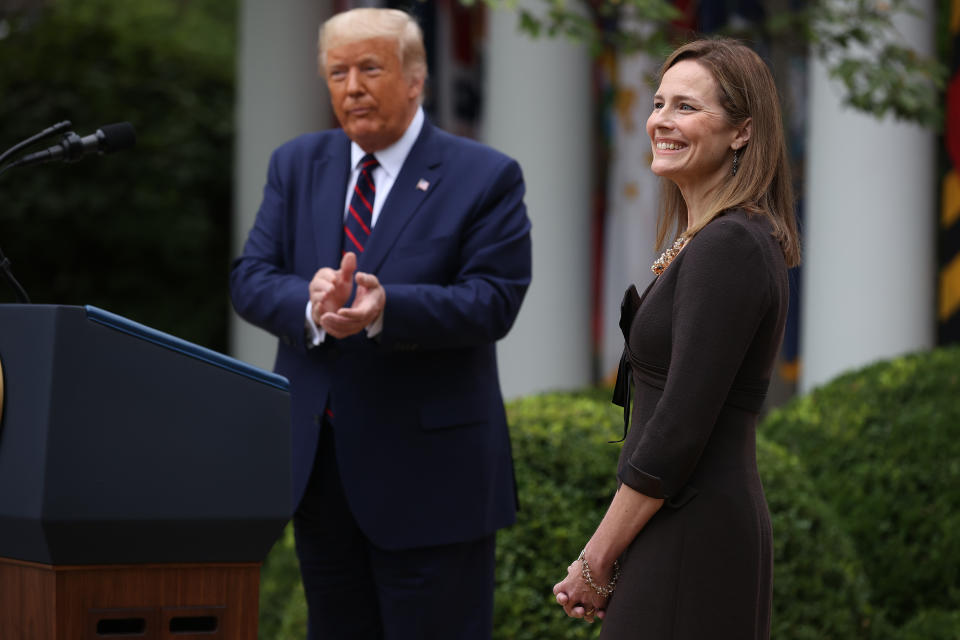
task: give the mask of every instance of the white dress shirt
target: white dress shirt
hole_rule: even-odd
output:
[[[373,153],[379,164],[373,171],[373,178],[376,188],[371,221],[371,229],[375,228],[384,204],[403,165],[422,129],[425,118],[422,107],[418,107],[416,114],[400,139],[388,147]],[[351,142],[351,172],[344,198],[343,219],[348,215],[349,206],[354,188],[360,174],[360,163],[366,152],[355,142]],[[312,302],[308,300],[305,311],[308,342],[315,347],[325,340],[326,332],[315,324],[312,317]],[[383,312],[377,319],[365,328],[368,337],[373,337],[382,331],[383,323]]]

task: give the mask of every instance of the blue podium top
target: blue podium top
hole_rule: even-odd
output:
[[[114,329],[160,346],[200,360],[284,391],[289,391],[289,381],[284,377],[179,338],[91,305],[85,305],[88,319]]]

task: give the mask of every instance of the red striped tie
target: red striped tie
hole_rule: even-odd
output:
[[[359,174],[351,196],[349,207],[344,224],[343,252],[352,251],[358,254],[362,253],[371,233],[373,207],[376,189],[373,180],[373,169],[380,165],[372,154],[367,154],[361,160]]]

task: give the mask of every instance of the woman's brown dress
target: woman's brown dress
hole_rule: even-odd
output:
[[[769,638],[772,591],[772,544],[771,523],[756,463],[755,428],[784,330],[788,301],[788,280],[783,255],[767,218],[735,210],[717,217],[699,232],[639,299],[634,288],[624,300],[625,357],[634,387],[631,425],[618,464],[618,477],[623,483],[647,495],[667,500],[621,557],[622,576],[609,604],[600,637],[607,640],[756,640]]]

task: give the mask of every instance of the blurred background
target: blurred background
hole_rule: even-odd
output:
[[[438,0],[395,4],[416,13],[425,31],[430,59],[427,112],[443,128],[484,141],[518,158],[525,172],[534,245],[534,280],[516,326],[500,346],[501,378],[507,397],[609,381],[620,356],[619,299],[628,284],[649,282],[657,199],[644,126],[651,102],[653,76],[665,50],[697,33],[727,33],[746,39],[768,61],[779,83],[797,184],[798,212],[804,232],[805,263],[791,274],[793,290],[790,322],[771,398],[772,405],[863,363],[960,340],[960,182],[953,168],[960,157],[960,142],[951,142],[947,72],[954,65],[960,11],[949,1],[813,3],[782,0],[563,2],[556,0],[478,3]],[[0,147],[5,148],[60,120],[69,119],[80,136],[111,122],[130,121],[139,134],[136,149],[97,159],[13,169],[0,178],[0,246],[35,303],[95,305],[266,368],[271,368],[276,341],[231,314],[226,287],[230,260],[237,255],[258,207],[270,150],[294,135],[335,125],[316,67],[316,28],[330,14],[357,4],[339,0],[160,0],[139,4],[120,0],[3,0],[0,6]],[[1,288],[0,302],[14,302],[13,289]]]
[[[652,103],[653,77],[666,51],[697,33],[734,35],[748,41],[773,69],[783,103],[804,244],[804,264],[791,272],[791,314],[758,443],[759,463],[774,522],[775,560],[774,637],[779,639],[958,640],[960,634],[960,306],[960,0],[567,0],[411,1],[390,4],[414,11],[425,30],[430,71],[425,110],[442,128],[489,143],[518,159],[525,173],[534,247],[534,280],[515,326],[499,347],[500,371],[512,432],[521,507],[518,523],[498,536],[496,639],[594,638],[599,627],[570,624],[551,601],[549,588],[592,530],[610,499],[622,412],[610,405],[608,389],[623,347],[617,323],[623,289],[651,280],[657,195],[644,127]],[[276,340],[237,319],[230,309],[226,280],[259,206],[269,154],[278,144],[303,132],[335,126],[316,66],[316,28],[331,14],[357,4],[342,0],[0,0],[0,152],[65,118],[81,136],[109,123],[130,121],[137,130],[136,148],[80,162],[13,168],[0,177],[0,247],[34,303],[92,305],[270,369]],[[306,613],[289,529],[266,561],[261,584],[260,637],[266,640],[302,639]],[[2,283],[0,303],[16,302],[14,290]],[[56,144],[55,136],[23,152]]]

